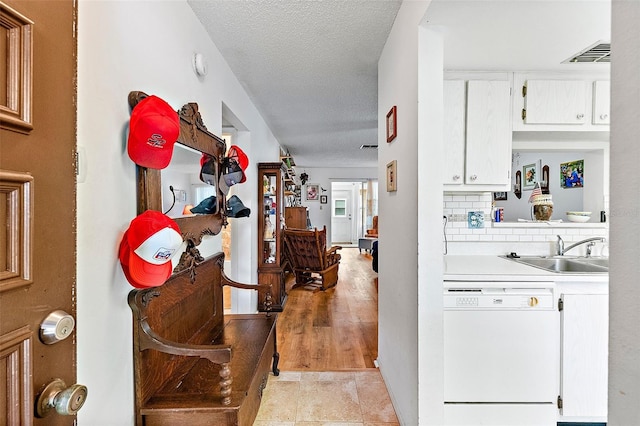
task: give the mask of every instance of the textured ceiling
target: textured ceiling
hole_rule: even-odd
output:
[[[359,150],[361,144],[377,144],[377,63],[401,2],[397,0],[332,0],[314,1],[272,0],[250,1],[189,0],[190,5],[201,22],[281,144],[290,150],[298,166],[314,167],[377,166],[377,150]]]
[[[289,149],[297,164],[304,167],[322,167],[377,166],[377,150],[359,150],[362,144],[377,144],[377,62],[401,4],[401,0],[187,0],[201,22],[281,144]],[[598,41],[610,39],[610,0],[432,0],[424,23],[437,27],[444,35],[445,68],[455,70],[608,70],[608,64],[561,64],[565,59]]]

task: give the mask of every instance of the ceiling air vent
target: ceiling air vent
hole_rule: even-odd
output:
[[[364,144],[360,146],[360,149],[378,149],[378,145],[374,145]]]
[[[576,54],[561,63],[610,63],[610,42],[599,41],[591,46]]]

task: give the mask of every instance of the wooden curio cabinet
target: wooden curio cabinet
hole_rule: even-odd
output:
[[[281,236],[284,225],[284,181],[286,169],[282,162],[258,163],[258,205],[261,211],[258,215],[258,283],[272,285],[272,309],[276,311],[282,311],[286,299],[286,295],[282,264],[284,261],[282,251],[282,240]],[[260,293],[259,307],[263,310],[265,293]]]

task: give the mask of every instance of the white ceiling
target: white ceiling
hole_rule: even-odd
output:
[[[402,0],[187,0],[201,22],[281,144],[289,149],[299,167],[377,167],[377,151],[358,149],[363,144],[377,144],[377,62]],[[433,0],[427,12],[426,23],[440,28],[445,36],[445,67],[452,70],[534,70],[609,69],[607,64],[560,64],[566,59],[600,40],[610,40],[610,0]]]

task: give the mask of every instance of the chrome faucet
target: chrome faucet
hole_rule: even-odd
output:
[[[595,244],[595,241],[605,242],[607,240],[603,237],[594,237],[585,239],[577,242],[565,248],[563,239],[557,234],[556,253],[557,255],[562,256],[568,251],[577,246],[585,243],[589,243],[587,247],[586,257],[590,257],[592,249]]]

